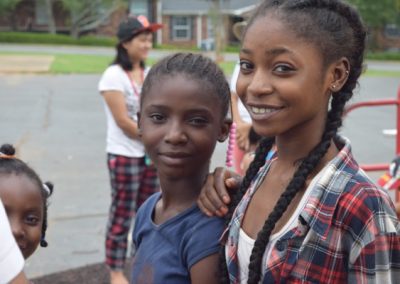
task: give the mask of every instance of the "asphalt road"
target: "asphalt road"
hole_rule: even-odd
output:
[[[101,100],[97,91],[97,83],[100,75],[0,75],[0,115],[1,143],[9,142],[17,146],[19,156],[37,170],[43,180],[54,181],[55,189],[49,209],[48,248],[41,248],[27,261],[26,271],[30,278],[88,264],[103,261],[105,225],[109,201],[109,184],[105,161],[105,117]],[[357,110],[346,118],[342,133],[352,140],[355,156],[362,162],[389,162],[394,154],[394,138],[382,135],[382,129],[395,128],[395,107],[380,107],[363,110]],[[399,82],[399,78],[363,77],[358,92],[352,102],[366,99],[395,98]],[[212,167],[225,164],[225,144],[220,144],[213,158]],[[376,180],[377,174],[372,174],[372,178]]]

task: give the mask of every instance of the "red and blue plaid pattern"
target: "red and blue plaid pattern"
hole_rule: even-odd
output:
[[[269,259],[265,259],[262,270],[264,275],[262,283],[400,283],[400,223],[396,216],[392,202],[388,195],[374,184],[359,167],[352,156],[350,144],[345,138],[338,137],[335,142],[341,150],[338,154],[313,181],[314,186],[304,209],[300,214],[298,226],[287,233],[279,239],[273,248]],[[256,189],[266,175],[271,162],[270,159],[259,172],[249,189],[236,209],[228,228],[223,236],[226,241],[227,264],[231,283],[239,283],[239,273],[237,251],[239,231],[243,218],[244,213]]]
[[[111,204],[109,214],[109,218],[107,226],[106,241],[106,263],[112,270],[122,270],[124,267],[127,248],[127,238],[132,222],[133,217],[140,205],[151,195],[159,190],[159,185],[156,171],[153,165],[147,166],[144,158],[132,158],[112,154],[108,154],[108,166],[110,175],[112,191],[111,198]]]

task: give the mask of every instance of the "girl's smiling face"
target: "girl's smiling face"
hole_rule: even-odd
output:
[[[317,47],[298,38],[295,34],[291,33],[277,15],[270,13],[268,15],[257,19],[249,27],[244,38],[240,56],[241,71],[237,83],[237,93],[248,109],[251,115],[256,132],[263,136],[276,136],[288,134],[292,137],[297,134],[308,135],[318,129],[322,132],[326,118],[330,94],[329,89],[330,84],[333,80],[324,67],[321,53]]]
[[[4,205],[10,224],[14,236],[25,259],[27,259],[36,249],[40,242],[42,231],[43,218],[44,210],[42,193],[38,185],[25,175],[20,175],[10,174],[9,176],[0,176],[0,197]]]
[[[159,82],[153,85],[147,94],[143,97],[139,124],[142,135],[142,140],[150,157],[156,165],[160,177],[177,178],[195,176],[199,176],[199,170],[208,170],[208,165],[218,139],[222,141],[228,135],[229,125],[224,119],[222,112],[222,103],[215,92],[205,86],[198,81],[180,74],[170,76],[168,75],[160,78]]]

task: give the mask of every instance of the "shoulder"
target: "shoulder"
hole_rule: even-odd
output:
[[[159,192],[155,192],[157,193],[152,194],[139,208],[136,215],[135,220],[135,226],[137,226],[139,227],[142,222],[145,221],[145,220],[147,216],[151,216],[155,206],[157,202],[160,198],[161,193]]]
[[[377,234],[381,234],[400,233],[400,226],[394,208],[393,203],[386,191],[378,187],[367,177],[363,171],[360,171],[350,179],[345,188],[338,201],[338,205],[336,211],[336,220],[341,223],[344,227],[355,235],[366,233],[366,228],[370,233]]]
[[[124,74],[124,71],[121,66],[117,64],[113,64],[113,65],[108,66],[106,70],[104,72],[102,77],[117,76],[121,76],[119,75]]]
[[[182,242],[183,246],[183,255],[189,269],[193,265],[202,259],[218,252],[220,247],[220,239],[224,226],[224,221],[222,218],[214,217],[209,217],[204,215],[200,212],[196,212],[194,220],[193,225],[186,233]]]

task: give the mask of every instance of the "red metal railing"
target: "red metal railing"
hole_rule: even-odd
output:
[[[390,99],[374,100],[362,102],[351,104],[345,109],[345,115],[354,110],[363,107],[387,106],[388,105],[396,105],[397,109],[396,110],[397,115],[396,120],[396,128],[397,132],[396,137],[396,151],[395,156],[400,156],[400,138],[399,140],[400,132],[400,86],[397,93],[397,99]],[[389,169],[389,163],[382,163],[378,164],[366,164],[360,166],[366,171],[381,171]]]

